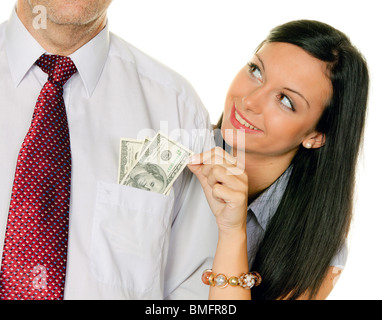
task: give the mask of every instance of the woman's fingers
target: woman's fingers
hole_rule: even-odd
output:
[[[245,222],[246,216],[248,193],[248,179],[244,170],[244,166],[239,163],[236,158],[232,156],[219,147],[200,154],[196,155],[190,159],[189,168],[198,178],[203,188],[210,206],[213,212],[216,217],[219,228],[225,229],[241,225]]]
[[[195,174],[204,188],[205,188],[207,183],[212,189],[215,184],[222,184],[227,186],[234,191],[239,191],[243,192],[247,191],[247,177],[244,171],[235,157],[232,156],[219,147],[218,147],[195,156],[190,159],[189,169]]]
[[[230,189],[236,191],[241,191],[243,192],[247,190],[247,178],[245,174],[237,174],[234,172],[238,169],[236,167],[219,165],[212,166],[210,165],[205,165],[201,170],[203,175],[207,178],[207,182],[212,188],[216,184],[221,184],[226,186]]]
[[[232,203],[236,201],[243,201],[242,199],[236,200],[235,196],[235,192],[241,194],[240,198],[247,198],[248,186],[247,176],[240,166],[238,167],[238,160],[220,148],[216,148],[198,155],[197,155],[191,159],[191,165],[189,165],[190,170],[197,176],[201,184],[205,190],[209,190],[214,198],[221,203]]]
[[[193,155],[190,159],[189,163],[190,165],[205,164],[222,164],[223,159],[224,160],[228,163],[235,165],[239,165],[237,159],[219,147],[215,148],[207,151],[200,154]]]
[[[238,208],[243,206],[243,203],[246,207],[247,199],[246,193],[242,192],[236,192],[224,185],[218,184],[216,184],[212,189],[212,194],[216,199],[225,204],[232,209]]]

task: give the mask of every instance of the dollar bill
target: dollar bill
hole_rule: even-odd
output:
[[[134,139],[120,138],[120,147],[119,164],[118,183],[120,184],[127,173],[138,159],[139,154],[143,146],[143,141]]]
[[[155,136],[140,153],[139,158],[127,172],[121,182],[122,185],[130,186],[145,190],[156,192],[167,195],[170,191],[173,184],[186,166],[188,162],[188,158],[194,153],[177,142],[172,140],[161,132],[158,132]]]
[[[141,156],[143,152],[151,141],[152,140],[148,137],[147,137],[143,140],[141,149],[139,153],[139,156]]]

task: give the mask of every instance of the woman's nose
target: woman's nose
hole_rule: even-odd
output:
[[[248,93],[247,95],[242,98],[242,103],[243,107],[247,109],[247,110],[258,114],[262,112],[265,105],[264,94],[262,88],[256,88]]]

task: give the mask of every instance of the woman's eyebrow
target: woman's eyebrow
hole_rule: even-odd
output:
[[[308,101],[304,96],[304,95],[295,90],[288,88],[284,88],[284,89],[294,93],[298,95],[303,99],[305,100],[309,108],[310,108],[310,105]],[[255,54],[255,55],[260,62],[262,67],[263,71],[265,71],[265,65],[263,61],[258,53]]]
[[[310,105],[307,99],[300,93],[299,92],[289,88],[284,88],[284,90],[290,91],[298,95],[303,99],[305,100],[309,108],[310,108]]]
[[[263,70],[265,71],[265,66],[262,59],[261,58],[257,52],[255,55],[260,62]]]

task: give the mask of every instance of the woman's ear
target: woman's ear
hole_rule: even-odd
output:
[[[324,134],[320,132],[315,132],[311,134],[302,142],[302,144],[306,149],[310,149],[319,148],[325,145],[326,138]]]

